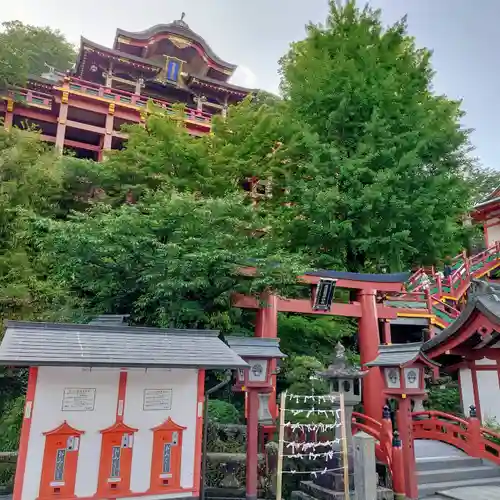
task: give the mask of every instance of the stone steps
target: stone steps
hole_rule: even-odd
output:
[[[477,458],[465,457],[441,457],[432,459],[421,459],[417,460],[417,469],[419,498],[424,498],[429,500],[433,499],[450,498],[440,493],[458,487],[474,486],[500,485],[500,467]]]
[[[302,481],[300,485],[300,492],[306,496],[296,496],[294,500],[344,500],[344,492],[335,492],[327,488],[317,485],[312,481]],[[393,500],[394,496],[392,491],[384,488],[378,488],[377,493],[377,500]],[[355,494],[351,491],[350,495],[352,500],[356,498]],[[294,499],[293,494],[297,492],[293,492],[292,499]]]
[[[422,485],[443,482],[451,482],[459,478],[461,481],[468,480],[494,478],[499,478],[500,474],[500,470],[497,466],[481,465],[480,466],[466,467],[461,467],[452,469],[440,470],[430,470],[417,472],[418,480],[418,484]]]

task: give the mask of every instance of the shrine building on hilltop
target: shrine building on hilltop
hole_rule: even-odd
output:
[[[192,135],[201,135],[210,132],[212,116],[219,114],[225,116],[228,106],[242,101],[252,90],[227,83],[237,66],[219,58],[202,37],[190,29],[183,18],[168,24],[160,24],[140,32],[129,32],[118,28],[112,49],[83,38],[75,67],[69,74],[62,74],[49,67],[44,75],[31,75],[26,88],[17,88],[0,95],[0,118],[4,118],[5,128],[34,126],[40,129],[44,140],[54,143],[58,149],[67,148],[74,151],[78,157],[101,160],[106,150],[122,148],[126,134],[120,130],[123,124],[145,123],[148,101],[152,101],[169,113],[175,113],[172,104],[181,103],[185,104],[184,125]]]

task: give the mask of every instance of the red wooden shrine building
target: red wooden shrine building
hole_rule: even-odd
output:
[[[67,76],[49,67],[44,75],[31,75],[26,88],[17,88],[0,95],[0,118],[4,119],[5,127],[32,125],[41,130],[43,139],[53,143],[59,149],[71,149],[80,157],[101,160],[106,150],[121,148],[127,135],[119,130],[125,124],[146,122],[148,100],[152,100],[168,113],[174,113],[172,104],[181,103],[185,104],[184,125],[192,135],[210,133],[212,116],[226,114],[228,106],[244,99],[251,91],[228,82],[237,66],[220,58],[202,37],[193,31],[184,20],[180,19],[169,24],[160,24],[135,34],[118,28],[112,48],[105,47],[83,38],[75,67]]]

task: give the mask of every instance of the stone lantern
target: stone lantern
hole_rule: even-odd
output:
[[[339,341],[335,348],[335,353],[332,362],[324,372],[318,373],[318,376],[327,381],[330,393],[335,394],[343,393],[344,397],[345,411],[345,419],[347,440],[349,447],[352,443],[352,432],[351,425],[353,409],[355,405],[361,403],[361,379],[367,372],[362,370],[358,367],[349,365],[345,355],[345,349]],[[335,401],[334,406],[339,409],[339,402]],[[336,437],[340,437],[340,428],[337,428],[338,436]]]

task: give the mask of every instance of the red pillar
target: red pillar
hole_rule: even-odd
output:
[[[258,468],[258,411],[259,403],[258,392],[252,389],[248,389],[247,406],[248,413],[247,416],[247,437],[246,468],[246,500],[257,500]]]
[[[390,320],[386,319],[384,320],[383,321],[383,343],[386,345],[391,345],[392,343],[391,331]]]
[[[367,363],[374,360],[378,356],[379,344],[379,329],[375,297],[376,295],[376,290],[360,290],[358,293],[358,299],[360,303],[362,315],[359,320],[359,340],[360,360],[362,366]],[[372,367],[363,379],[363,406],[365,414],[378,420],[380,419],[380,410],[384,405],[384,386],[381,373],[379,367]]]
[[[266,293],[261,295],[261,307],[257,311],[255,334],[256,337],[278,338],[278,308],[277,304],[278,300],[277,296]]]
[[[405,494],[406,489],[405,484],[404,461],[402,446],[397,430],[394,434],[392,445],[392,475],[393,489],[395,496],[395,500],[405,500],[406,495]]]
[[[4,120],[4,126],[5,130],[9,130],[12,128],[13,122],[13,115],[14,103],[12,99],[13,98],[8,98],[7,101],[7,105]]]
[[[261,297],[261,307],[257,311],[255,333],[255,337],[274,338],[278,338],[278,297],[265,292]],[[273,418],[277,418],[276,385],[276,375],[272,375],[271,382],[273,390],[269,400],[268,408]],[[277,360],[271,360],[271,371],[276,373],[277,365]]]
[[[398,400],[399,406],[397,414],[397,422],[398,428],[402,441],[405,477],[406,497],[410,500],[418,500],[418,490],[416,470],[416,465],[412,427],[411,400],[406,397]]]

